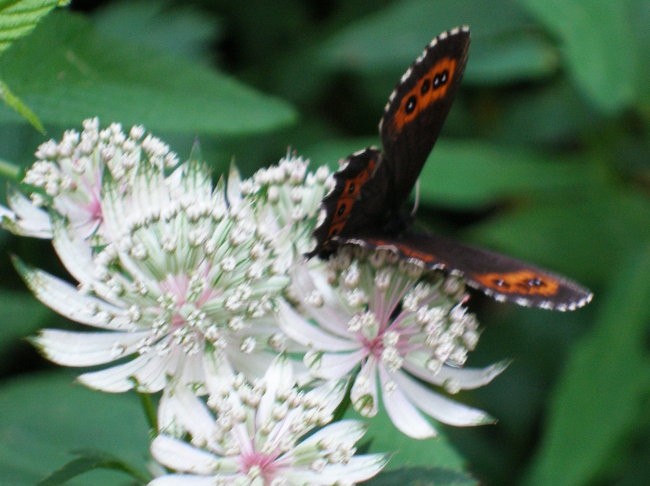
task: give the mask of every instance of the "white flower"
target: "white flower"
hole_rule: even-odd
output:
[[[105,243],[103,232],[102,184],[106,177],[111,178],[117,191],[124,194],[129,192],[132,180],[139,168],[148,165],[160,171],[177,165],[178,157],[160,140],[150,135],[146,135],[143,127],[135,126],[125,135],[120,124],[114,124],[100,131],[98,118],[84,120],[82,133],[72,130],[65,132],[60,142],[51,140],[41,145],[36,152],[37,160],[26,173],[23,183],[33,188],[30,194],[31,201],[15,191],[10,192],[8,201],[10,209],[0,207],[3,227],[19,235],[46,238],[52,238],[51,211],[65,218],[79,236],[85,239],[95,238],[97,244]]]
[[[44,303],[64,316],[101,331],[93,332],[44,330],[33,340],[47,357],[57,363],[68,366],[92,366],[118,362],[107,369],[82,374],[79,380],[91,387],[116,393],[135,387],[143,391],[161,390],[170,378],[181,382],[201,384],[205,378],[205,359],[217,353],[239,371],[261,376],[275,354],[285,346],[274,316],[275,301],[288,282],[288,276],[274,272],[275,253],[272,232],[254,218],[255,200],[244,200],[235,207],[227,204],[224,183],[213,189],[208,170],[193,158],[168,176],[152,164],[136,164],[125,192],[123,179],[108,177],[103,179],[101,194],[103,247],[93,248],[66,219],[53,219],[53,243],[60,259],[78,283],[78,288],[44,272],[19,264],[19,269],[33,293]]]
[[[310,485],[351,484],[368,479],[378,473],[387,461],[383,454],[355,456],[355,445],[365,431],[360,422],[348,420],[326,425],[343,396],[345,385],[341,382],[304,392],[297,389],[290,363],[281,357],[273,363],[262,380],[251,383],[219,366],[210,374],[206,383],[209,393],[206,404],[185,388],[176,388],[165,393],[161,406],[160,433],[153,441],[151,451],[157,461],[174,472],[159,477],[150,482],[151,486],[192,484],[199,485]],[[322,428],[306,437],[318,427]]]
[[[405,434],[418,439],[434,436],[436,431],[423,414],[450,425],[463,426],[482,424],[492,420],[484,412],[462,405],[432,390],[431,385],[442,386],[450,393],[485,385],[503,370],[504,365],[499,364],[483,369],[463,369],[467,354],[478,343],[478,321],[463,306],[464,286],[458,279],[431,272],[424,274],[422,268],[412,263],[399,263],[394,255],[386,251],[370,252],[343,248],[326,264],[313,268],[297,267],[290,291],[301,313],[287,304],[280,304],[280,324],[289,336],[313,350],[305,358],[314,374],[326,380],[354,376],[351,397],[354,408],[365,416],[375,416],[379,401],[378,392],[393,423]]]
[[[309,161],[289,153],[276,165],[258,170],[251,179],[242,181],[233,166],[228,180],[228,199],[234,206],[252,197],[260,201],[256,213],[256,217],[260,224],[268,225],[272,228],[274,236],[274,245],[278,254],[276,266],[286,272],[297,261],[303,259],[303,255],[313,246],[312,236],[321,202],[332,183],[329,169],[325,166],[321,166],[314,172],[308,172]]]

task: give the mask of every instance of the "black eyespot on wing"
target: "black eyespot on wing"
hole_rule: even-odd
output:
[[[397,237],[392,238],[381,235],[369,234],[343,239],[342,242],[373,248],[387,249],[398,254],[400,258],[419,262],[428,268],[440,270],[462,277],[472,287],[499,301],[513,302],[519,305],[562,311],[576,310],[592,300],[592,292],[565,277],[522,261],[489,250],[467,246],[459,242],[436,235],[417,233],[409,231]]]
[[[470,41],[469,28],[459,27],[439,35],[427,46],[422,54],[406,72],[391,95],[380,123],[380,134],[384,151],[385,163],[392,165],[388,171],[393,175],[394,200],[402,202],[406,200],[442,128],[463,75],[467,59]]]
[[[424,78],[422,81],[420,91],[420,95],[424,95],[430,90],[431,86],[431,80],[428,78]]]
[[[404,109],[407,114],[408,114],[412,113],[415,109],[417,104],[417,97],[414,95],[408,98],[405,104],[405,108]]]

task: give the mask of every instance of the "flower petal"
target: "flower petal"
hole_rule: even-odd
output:
[[[436,373],[432,375],[430,371],[420,366],[415,366],[406,360],[403,367],[408,372],[424,381],[440,386],[444,386],[453,383],[460,390],[474,389],[490,383],[492,380],[506,369],[509,363],[507,361],[499,362],[484,368],[462,368],[445,365]]]
[[[260,428],[270,420],[274,409],[277,403],[277,395],[286,391],[294,386],[295,382],[290,362],[284,356],[280,356],[272,362],[264,376],[265,390],[261,397],[258,405],[255,419],[256,423],[255,426]]]
[[[382,454],[370,454],[352,457],[346,464],[334,464],[325,466],[322,470],[318,471],[303,469],[290,469],[283,476],[292,484],[327,485],[331,485],[340,484],[342,479],[347,483],[357,483],[369,479],[378,474],[388,461],[387,456]]]
[[[210,448],[217,451],[220,449],[215,447],[214,438],[215,423],[214,419],[202,401],[197,398],[186,386],[179,385],[172,388],[165,389],[159,408],[159,429],[164,432],[167,427],[174,427],[179,423],[191,435],[193,440],[201,443],[210,444]]]
[[[323,330],[313,325],[306,319],[299,314],[284,301],[278,303],[278,318],[280,328],[290,337],[301,344],[320,350],[333,351],[349,351],[358,348],[358,344],[352,340],[334,336],[330,333]]]
[[[350,393],[350,398],[354,408],[363,416],[368,417],[375,416],[378,410],[377,371],[378,365],[375,356],[369,356],[366,362],[363,364],[359,373],[355,378]]]
[[[128,333],[116,332],[90,332],[86,333],[51,329],[46,329],[41,331],[32,341],[48,359],[58,364],[66,366],[91,366],[111,362],[135,352],[140,343],[149,333],[148,331]]]
[[[77,380],[89,387],[108,392],[123,392],[135,388],[144,392],[155,392],[161,390],[167,383],[166,370],[173,367],[174,363],[170,361],[168,357],[163,358],[153,353],[149,353],[126,363],[99,371],[86,373],[79,376]]]
[[[66,282],[43,271],[31,267],[17,259],[14,259],[14,264],[29,288],[41,302],[63,316],[80,323],[100,328],[111,329],[120,329],[120,320],[107,319],[107,315],[113,316],[122,314],[123,310],[115,307],[100,299],[80,293],[75,287]]]
[[[345,442],[356,443],[362,438],[366,431],[366,427],[363,422],[359,420],[347,419],[332,423],[327,425],[316,432],[303,441],[294,448],[295,452],[308,449],[318,445],[319,441],[324,440],[331,442]]]
[[[423,416],[402,391],[393,381],[386,371],[380,368],[379,372],[381,381],[383,402],[387,412],[391,420],[396,427],[407,436],[417,439],[426,439],[437,435],[436,429]]]
[[[156,478],[148,483],[148,486],[215,486],[215,476],[200,476],[180,474],[171,474]]]
[[[241,203],[242,199],[241,194],[241,177],[237,168],[234,163],[231,163],[227,182],[226,187],[226,195],[228,203],[234,207],[238,207]]]
[[[24,195],[11,187],[7,192],[7,199],[11,212],[7,208],[1,207],[0,215],[3,221],[2,226],[17,235],[47,239],[52,237],[52,230],[49,216],[47,212],[37,207]]]
[[[362,362],[363,358],[367,355],[367,351],[360,349],[353,352],[347,353],[323,353],[310,363],[310,368],[315,376],[325,379],[336,379],[343,378]]]
[[[299,293],[299,298],[307,313],[319,326],[333,334],[344,338],[348,337],[347,325],[350,315],[343,305],[327,279],[325,268],[321,265],[316,266],[303,264],[294,266],[292,273],[293,290]],[[315,306],[309,305],[308,298],[312,292],[316,292],[323,300],[323,305]]]
[[[156,460],[162,464],[174,470],[197,474],[209,474],[214,473],[218,464],[218,459],[212,454],[203,450],[194,447],[180,440],[164,435],[155,437],[151,445],[151,453]]]
[[[441,422],[449,425],[460,426],[468,426],[479,425],[493,422],[493,419],[486,413],[480,410],[458,403],[432,391],[403,372],[399,372],[392,375],[393,379],[397,385],[417,407],[432,417]]]
[[[230,343],[228,348],[224,350],[230,364],[233,368],[249,377],[262,377],[267,370],[274,357],[271,353],[261,352],[246,353],[239,350],[234,343]]]

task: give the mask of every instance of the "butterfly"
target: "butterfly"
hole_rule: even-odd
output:
[[[441,33],[430,42],[423,52],[405,72],[389,98],[379,125],[382,149],[371,147],[356,152],[349,156],[334,175],[334,187],[321,203],[321,222],[314,231],[315,249],[306,256],[328,257],[342,245],[353,245],[371,249],[384,249],[396,253],[400,259],[418,262],[433,270],[439,270],[463,278],[468,285],[499,301],[509,301],[521,305],[562,311],[578,309],[591,300],[592,292],[562,276],[513,258],[488,250],[469,246],[441,236],[413,230],[402,210],[438,137],[462,78],[467,61],[470,42],[469,27],[462,26]]]

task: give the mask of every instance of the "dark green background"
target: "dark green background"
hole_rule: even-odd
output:
[[[465,79],[441,137],[422,173],[419,223],[431,229],[536,262],[577,279],[595,291],[594,302],[583,310],[566,314],[501,305],[477,295],[470,304],[485,328],[470,364],[477,366],[512,358],[510,368],[486,388],[458,397],[498,418],[497,424],[473,429],[441,428],[445,438],[416,443],[401,438],[381,420],[371,425],[372,449],[398,448],[389,473],[376,484],[412,483],[561,485],[635,485],[650,481],[650,197],[650,3],[646,0],[487,0],[333,1],[252,0],[251,1],[78,2],[47,15],[30,35],[18,41],[0,56],[0,77],[45,124],[47,137],[38,133],[7,107],[0,108],[0,158],[27,167],[38,144],[96,114],[105,122],[140,123],[169,142],[184,159],[198,136],[204,156],[218,175],[234,159],[245,174],[277,161],[290,146],[317,164],[330,164],[367,144],[379,142],[375,129],[386,99],[404,70],[435,34],[460,24],[471,25],[472,45]],[[0,331],[0,483],[29,485],[73,457],[69,451],[93,446],[116,454],[144,469],[148,434],[136,400],[126,396],[105,397],[69,384],[73,376],[52,370],[22,338],[45,326],[71,326],[30,298],[11,265],[9,254],[62,275],[48,243],[16,238],[3,231],[0,236],[1,303],[4,317]],[[80,478],[76,484],[128,484],[126,475],[105,474]],[[407,474],[397,468],[418,466]]]

